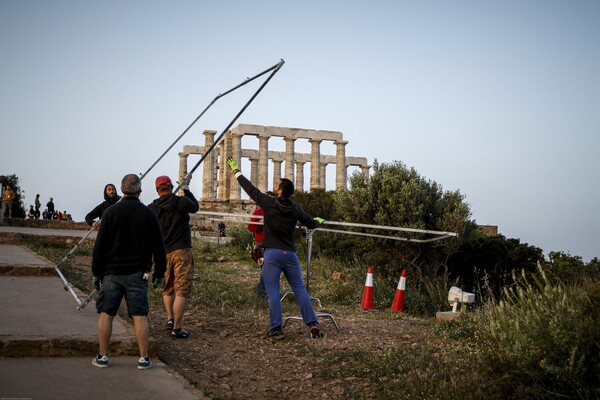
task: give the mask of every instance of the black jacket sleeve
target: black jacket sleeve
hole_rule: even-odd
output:
[[[102,203],[98,205],[91,211],[85,216],[85,220],[88,225],[92,226],[95,219],[100,217],[102,213],[102,211],[103,203]]]

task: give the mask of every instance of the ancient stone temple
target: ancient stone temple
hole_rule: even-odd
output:
[[[272,189],[273,183],[268,181],[270,163],[274,182],[283,176],[293,181],[297,190],[302,191],[305,185],[305,163],[310,165],[310,189],[318,188],[329,190],[347,187],[347,169],[352,166],[360,168],[363,174],[368,177],[370,167],[364,157],[346,157],[345,147],[348,142],[343,140],[342,132],[241,124],[230,130],[216,148],[208,154],[203,163],[202,194],[199,200],[203,203],[216,203],[241,201],[241,189],[231,174],[226,164],[226,159],[231,156],[241,163],[242,158],[250,160],[250,171],[242,171],[263,192]],[[186,145],[180,154],[179,180],[181,181],[188,171],[188,155],[202,155],[214,142],[217,131],[207,130],[203,132],[205,139],[204,146],[196,146]],[[242,138],[245,134],[258,137],[258,149],[242,149]],[[335,164],[335,188],[327,188],[325,171],[328,164]],[[269,151],[269,141],[274,137],[282,138],[285,143],[285,151]],[[323,141],[332,141],[337,151],[335,155],[327,155],[321,154],[320,146]],[[295,151],[295,145],[300,139],[310,142],[311,153],[302,153]],[[286,168],[282,172],[282,165]]]

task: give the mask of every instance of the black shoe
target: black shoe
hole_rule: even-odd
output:
[[[281,329],[274,329],[269,332],[267,336],[272,339],[275,340],[281,340],[285,338],[285,336],[282,331]]]
[[[171,332],[171,337],[174,338],[180,339],[184,339],[189,337],[189,332],[181,328],[177,329],[173,329]]]
[[[174,322],[173,318],[169,319],[168,320],[166,323],[166,330],[170,330],[169,331],[173,330]]]
[[[311,338],[319,338],[323,337],[323,333],[318,323],[316,322],[314,322],[309,325],[310,327],[310,332]]]

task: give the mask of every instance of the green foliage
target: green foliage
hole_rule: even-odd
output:
[[[550,252],[549,257],[550,261],[546,266],[546,270],[549,276],[560,280],[566,284],[575,285],[581,284],[582,280],[592,277],[596,279],[600,279],[600,265],[596,259],[587,264],[584,263],[581,257],[577,256],[572,256],[568,253],[560,252]]]
[[[341,221],[375,225],[380,225],[436,231],[457,232],[459,237],[436,242],[424,243],[338,234],[315,235],[317,247],[324,256],[333,257],[341,261],[360,260],[364,266],[374,265],[386,289],[395,289],[402,269],[408,269],[412,287],[426,289],[431,301],[427,302],[420,301],[418,309],[434,311],[436,307],[441,307],[441,300],[447,293],[447,259],[455,252],[462,242],[473,234],[475,226],[471,219],[470,209],[460,192],[443,191],[442,186],[421,176],[414,169],[410,169],[400,162],[379,165],[375,160],[371,177],[367,181],[361,173],[354,173],[350,178],[351,188],[347,190],[339,190],[333,194],[334,214]],[[416,239],[425,239],[424,235],[404,232],[367,230],[363,228],[348,228],[350,232],[370,233]]]
[[[333,198],[335,192],[331,191],[327,192],[322,189],[313,189],[309,192],[295,192],[291,199],[302,207],[307,213],[313,217],[320,217],[326,220],[335,218],[335,210],[332,206]]]
[[[501,290],[510,280],[512,271],[523,269],[529,272],[536,272],[536,263],[544,260],[542,250],[536,247],[520,243],[519,239],[508,239],[501,235],[492,236],[476,233],[464,242],[457,251],[448,258],[448,267],[451,281],[455,281],[462,289],[479,294],[479,289],[484,286],[484,278],[487,289],[491,289],[497,299],[500,294]]]
[[[242,224],[229,224],[227,231],[227,235],[232,238],[232,245],[241,249],[248,250],[252,249],[254,245],[254,241],[253,237],[252,232],[248,231],[246,225]]]
[[[600,295],[600,284],[598,280],[584,279],[579,286],[568,286],[558,282],[553,282],[546,275],[542,265],[538,264],[538,274],[527,274],[524,270],[519,277],[513,275],[514,285],[504,288],[502,300],[498,303],[489,302],[479,312],[461,320],[461,335],[474,342],[479,350],[475,355],[483,373],[494,385],[497,398],[597,398],[600,393]]]
[[[0,182],[3,189],[7,186],[10,186],[15,193],[15,197],[12,203],[12,214],[13,218],[26,218],[26,210],[25,206],[24,201],[25,192],[21,190],[19,182],[19,178],[14,174],[11,175],[0,175]]]

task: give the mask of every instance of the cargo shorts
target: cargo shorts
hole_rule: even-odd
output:
[[[163,288],[163,295],[170,295],[174,294],[179,297],[191,298],[192,294],[192,289],[194,277],[194,272],[195,268],[191,248],[187,248],[183,249],[180,249],[167,253],[167,269],[165,273],[165,282]]]

